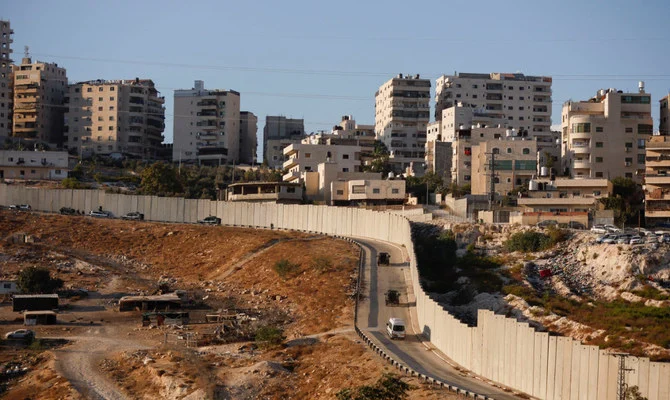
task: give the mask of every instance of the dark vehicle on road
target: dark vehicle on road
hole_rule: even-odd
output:
[[[220,225],[221,223],[221,219],[215,216],[209,216],[201,220],[197,221],[198,224],[213,225]]]
[[[144,220],[144,215],[143,213],[135,212],[131,212],[122,216],[121,218],[125,220]]]
[[[21,340],[32,341],[35,337],[35,332],[31,330],[25,329],[20,329],[15,331],[9,332],[5,334],[5,338],[8,339]]]
[[[74,215],[76,214],[76,210],[72,208],[66,207],[62,207],[60,210],[60,214],[65,215]]]
[[[9,208],[11,210],[25,211],[29,211],[31,210],[31,206],[27,204],[17,204],[19,205],[14,204],[12,205],[10,205]]]
[[[396,290],[390,289],[392,290],[388,290],[385,294],[385,303],[387,306],[390,305],[399,305],[400,295],[400,293]]]

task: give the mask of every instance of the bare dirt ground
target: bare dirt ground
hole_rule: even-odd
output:
[[[70,288],[83,288],[89,291],[89,297],[62,299],[58,325],[34,327],[38,338],[66,338],[70,343],[49,347],[46,340],[28,348],[18,347],[10,351],[0,351],[0,364],[18,360],[27,373],[9,381],[4,398],[65,399],[91,398],[120,399],[253,399],[260,398],[333,399],[340,389],[374,383],[385,372],[394,372],[362,344],[353,332],[353,302],[350,297],[360,250],[347,242],[303,233],[189,225],[135,222],[0,211],[0,279],[12,279],[20,269],[33,265],[47,267]],[[253,324],[272,324],[284,330],[284,343],[271,349],[261,349],[244,340],[226,344],[200,342],[198,347],[186,348],[181,341],[164,344],[164,337],[198,333],[199,337],[211,337],[216,325],[195,322],[182,330],[141,326],[139,312],[117,312],[116,301],[125,294],[154,294],[160,282],[168,284],[172,290],[185,290],[213,311],[219,309],[240,310],[253,317]],[[12,312],[10,302],[0,305],[0,334],[23,327],[19,314]],[[448,398],[449,394],[424,385],[415,379],[404,378],[416,388],[410,392],[410,399]],[[297,267],[282,278],[275,270],[275,263],[283,258]],[[34,243],[17,243],[17,234],[28,234]],[[207,311],[194,310],[193,316]]]

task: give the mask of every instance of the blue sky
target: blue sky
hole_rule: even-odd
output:
[[[658,100],[670,92],[670,48],[666,31],[670,5],[667,0],[623,1],[403,1],[288,1],[282,2],[260,1],[74,1],[0,0],[0,19],[10,19],[14,33],[13,58],[19,62],[26,44],[33,58],[66,66],[69,80],[152,78],[167,100],[166,141],[172,142],[172,90],[191,87],[196,79],[204,80],[207,88],[233,89],[241,92],[242,109],[258,115],[261,134],[266,114],[304,118],[307,132],[330,128],[345,114],[352,114],[359,123],[374,124],[374,93],[382,83],[398,73],[418,73],[433,80],[443,73],[466,72],[522,72],[526,74],[553,76],[553,123],[560,124],[561,104],[568,99],[582,100],[594,95],[600,87],[637,91],[637,80],[644,80],[652,98],[655,131],[658,127]]]

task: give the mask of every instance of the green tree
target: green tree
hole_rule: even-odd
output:
[[[151,195],[168,194],[175,194],[183,192],[183,186],[172,165],[165,163],[157,162],[141,171],[141,179],[140,188],[142,193]]]
[[[647,400],[647,398],[643,396],[642,395],[639,390],[639,386],[631,386],[626,389],[625,394],[625,399],[628,400]]]
[[[641,187],[630,178],[619,177],[612,179],[613,189],[612,195],[606,198],[601,198],[600,201],[606,210],[613,210],[614,214],[615,222],[620,225],[626,223],[637,223],[638,219],[644,209],[644,192]]]
[[[380,141],[375,141],[373,151],[371,155],[372,159],[370,164],[363,167],[364,171],[369,172],[381,172],[383,176],[387,176],[392,170],[389,160],[390,160],[390,153],[388,149],[384,143]]]
[[[62,279],[52,278],[48,269],[40,267],[29,267],[20,271],[17,282],[17,285],[22,293],[53,293],[64,285]]]
[[[347,388],[340,390],[336,395],[337,400],[402,400],[408,397],[408,391],[413,389],[413,387],[396,376],[386,373],[373,385],[364,385],[353,389]]]

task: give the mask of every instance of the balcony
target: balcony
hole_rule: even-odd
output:
[[[282,176],[282,180],[286,182],[289,182],[297,180],[300,178],[300,172],[298,171],[289,171],[288,173]]]
[[[645,217],[648,218],[669,218],[670,216],[670,210],[658,211],[645,210]]]
[[[670,175],[654,175],[646,174],[645,179],[645,184],[656,185],[670,185]]]
[[[215,110],[204,110],[202,111],[197,113],[196,115],[200,117],[212,117],[216,118],[217,114]]]
[[[589,160],[581,159],[576,159],[574,160],[573,161],[573,167],[576,169],[590,169],[591,167],[591,163]]]
[[[589,139],[589,141],[592,137],[592,133],[588,132],[573,132],[568,135],[573,139]]]
[[[586,154],[590,154],[591,150],[590,146],[575,146],[573,145],[572,149],[575,155],[576,154],[582,154],[582,155]]]
[[[298,165],[298,157],[290,157],[292,158],[288,158],[283,164],[282,167],[287,169],[292,168]]]

